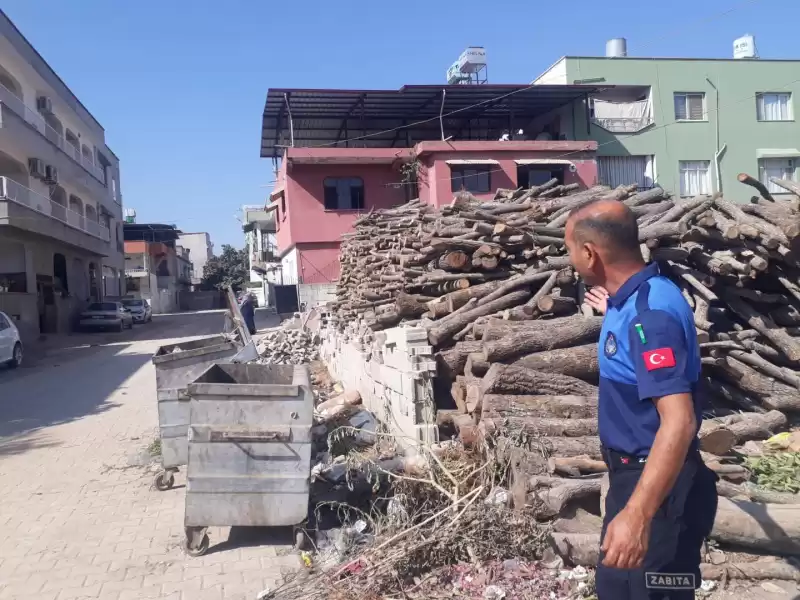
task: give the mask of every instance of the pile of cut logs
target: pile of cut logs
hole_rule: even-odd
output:
[[[491,440],[491,446],[508,454],[515,480],[514,499],[529,504],[532,496],[552,498],[546,517],[559,516],[563,502],[584,495],[599,494],[599,484],[559,479],[604,472],[596,426],[598,365],[597,344],[602,318],[581,302],[584,290],[570,266],[564,243],[564,226],[571,210],[598,198],[613,198],[628,205],[638,217],[642,253],[676,283],[694,311],[704,370],[701,385],[710,403],[700,434],[704,459],[722,478],[717,491],[732,499],[798,505],[748,512],[748,506],[725,504],[715,533],[716,539],[779,554],[800,550],[797,526],[800,521],[800,501],[796,495],[764,493],[746,483],[749,474],[731,452],[749,440],[763,440],[787,427],[787,416],[800,412],[800,185],[775,178],[772,183],[788,192],[776,199],[761,182],[743,174],[738,179],[759,192],[746,204],[714,196],[675,199],[659,187],[637,193],[635,186],[595,187],[581,192],[553,181],[527,190],[498,190],[493,201],[480,202],[464,191],[439,210],[415,200],[391,210],[373,211],[359,219],[353,232],[346,235],[341,248],[341,276],[333,318],[342,331],[369,347],[375,331],[407,322],[426,328],[437,353],[439,385],[452,393],[437,396],[440,426],[452,429],[466,445]],[[578,538],[561,542],[564,548],[581,548]],[[775,536],[769,519],[786,526]],[[564,535],[585,535],[568,529]]]

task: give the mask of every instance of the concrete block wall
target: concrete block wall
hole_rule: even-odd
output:
[[[427,333],[424,329],[409,327],[397,327],[379,333],[371,346],[366,348],[357,341],[333,328],[326,328],[321,331],[321,355],[333,377],[341,382],[345,389],[357,389],[361,394],[364,407],[375,415],[396,438],[401,447],[410,448],[420,443],[432,443],[437,441],[436,415],[432,383],[436,370],[432,347],[428,344]]]
[[[321,283],[317,284],[298,284],[299,304],[305,304],[306,310],[317,306],[336,301],[337,298],[336,293],[337,283]]]

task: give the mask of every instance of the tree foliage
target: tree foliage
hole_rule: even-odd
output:
[[[200,286],[203,290],[224,289],[230,285],[236,290],[242,289],[249,278],[248,267],[248,258],[246,249],[237,250],[232,245],[223,244],[221,255],[212,257],[205,265]]]

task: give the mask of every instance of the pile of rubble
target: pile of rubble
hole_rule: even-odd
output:
[[[311,363],[319,358],[319,340],[317,336],[303,327],[298,327],[295,322],[289,321],[286,326],[278,327],[253,336],[259,356],[258,361],[263,364],[294,365]]]

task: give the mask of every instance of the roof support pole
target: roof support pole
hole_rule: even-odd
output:
[[[294,147],[294,137],[293,122],[289,100],[288,94],[284,92],[284,98],[287,110],[289,123],[290,135],[290,143],[291,147]]]
[[[446,90],[442,88],[442,100],[440,108],[440,113],[439,118],[440,124],[441,140],[445,142],[445,135],[443,123],[443,116],[444,108],[446,97]]]

